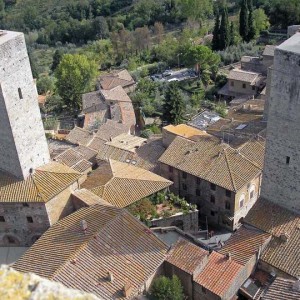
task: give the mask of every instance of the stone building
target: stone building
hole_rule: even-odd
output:
[[[268,106],[268,118],[267,133],[266,154],[261,196],[269,200],[296,212],[300,213],[300,137],[299,131],[300,125],[300,80],[300,33],[297,33],[275,49],[275,53],[274,64],[272,70],[270,96]]]
[[[38,102],[38,96],[35,84],[32,75],[24,37],[22,33],[6,31],[0,31],[0,135],[0,169],[9,173],[20,179],[26,179],[29,175],[31,169],[34,169],[49,162],[50,156],[42,122]]]
[[[73,212],[74,208],[71,199],[71,192],[78,188],[80,179],[82,175],[66,166],[53,162],[34,170],[26,179],[21,181],[7,173],[0,172],[0,246],[30,246],[51,226],[59,220]]]
[[[161,175],[174,182],[170,189],[175,193],[186,198],[187,201],[197,205],[201,215],[208,218],[209,222],[234,230],[239,227],[241,222],[256,201],[260,193],[260,187],[264,153],[264,139],[253,139],[236,149],[235,149],[224,143],[214,136],[208,134],[203,136],[199,136],[198,140],[194,141],[178,136],[174,140],[159,160]]]

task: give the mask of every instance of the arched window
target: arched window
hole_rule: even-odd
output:
[[[244,205],[245,199],[245,194],[243,194],[240,196],[239,202],[239,206],[241,209]]]
[[[255,195],[255,190],[256,186],[253,184],[252,184],[249,190],[249,196],[250,200],[254,199]]]

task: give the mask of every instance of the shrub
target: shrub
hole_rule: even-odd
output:
[[[182,300],[184,299],[183,288],[179,279],[177,276],[173,275],[174,276],[170,279],[164,276],[161,276],[154,280],[153,285],[151,289],[151,299],[160,300]]]

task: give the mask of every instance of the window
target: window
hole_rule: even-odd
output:
[[[170,176],[169,179],[170,181],[174,182],[173,177]]]
[[[254,191],[253,189],[250,193],[250,199],[253,199],[254,195]]]
[[[242,85],[243,89],[246,89],[246,84],[244,82]]]
[[[226,201],[225,204],[225,209],[230,210],[231,208],[230,202],[228,201]]]
[[[196,184],[199,185],[200,185],[201,181],[201,180],[198,176],[196,179]]]
[[[169,172],[172,173],[173,173],[173,167],[171,166],[169,166]]]
[[[215,196],[213,195],[211,195],[210,200],[211,203],[215,203]]]
[[[23,99],[23,97],[22,93],[21,88],[18,88],[19,99]]]
[[[244,205],[245,198],[245,194],[242,194],[239,200],[239,206],[241,209]]]
[[[202,291],[205,295],[206,294],[206,290],[202,285]]]
[[[290,157],[288,156],[286,156],[286,164],[289,165],[290,161]]]
[[[250,199],[253,199],[255,195],[255,186],[256,185],[252,184],[249,190]]]
[[[7,240],[9,244],[15,244],[15,239],[13,237],[9,236],[7,236]]]
[[[24,206],[22,207],[29,207],[29,205],[30,204],[26,203],[21,204]]]
[[[5,222],[5,220],[4,216],[0,216],[0,222]]]
[[[29,216],[27,218],[27,222],[29,223],[33,223],[33,218]]]
[[[211,211],[211,216],[215,216],[215,212],[213,211]]]
[[[231,81],[230,84],[232,86],[234,86],[234,81]]]
[[[211,182],[210,188],[211,186],[211,190],[215,191],[216,189],[216,185],[212,183]]]
[[[252,86],[252,90],[255,90],[255,86]]]
[[[226,195],[227,197],[231,197],[231,191],[227,190],[226,191]]]
[[[196,196],[200,196],[201,194],[201,193],[200,189],[196,189]]]
[[[182,186],[183,190],[185,190],[186,192],[187,188],[187,185],[183,183]]]
[[[187,173],[186,172],[182,172],[182,178],[186,179],[187,177]]]

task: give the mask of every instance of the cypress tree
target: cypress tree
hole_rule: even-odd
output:
[[[220,21],[219,10],[217,10],[216,15],[215,24],[213,32],[212,47],[213,50],[220,50]]]
[[[230,41],[229,45],[231,46],[235,44],[235,33],[234,26],[233,22],[231,22],[230,29]]]
[[[248,31],[247,40],[248,42],[255,38],[255,34],[256,36],[256,31],[254,22],[253,11],[253,5],[252,0],[247,0],[249,1],[248,4],[249,15],[248,18]]]
[[[227,8],[226,5],[223,9],[221,22],[220,29],[220,49],[222,50],[229,46],[230,42],[230,29],[229,25]]]
[[[242,0],[241,4],[240,17],[240,26],[239,30],[240,34],[244,41],[247,40],[249,30],[248,25],[248,11],[247,0]]]

